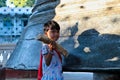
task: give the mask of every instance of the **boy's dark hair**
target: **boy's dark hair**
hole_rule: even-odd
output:
[[[58,30],[59,31],[60,30],[60,26],[59,25],[56,21],[52,20],[47,22],[44,24],[44,32],[48,31],[49,29],[54,30]]]

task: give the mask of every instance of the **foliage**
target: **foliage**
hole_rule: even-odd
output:
[[[0,7],[2,7],[6,6],[6,0],[0,0]]]
[[[27,7],[25,6],[29,7],[32,7],[34,4],[35,0],[7,0],[6,4],[8,5],[6,6],[19,7]]]

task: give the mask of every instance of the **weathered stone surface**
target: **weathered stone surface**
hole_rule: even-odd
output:
[[[119,4],[120,6],[120,1],[118,0],[111,0],[113,1],[108,0],[104,1],[100,0],[86,0],[88,1],[80,0],[73,0],[67,1],[61,0],[61,3],[57,6],[56,11],[56,15],[54,19],[60,23],[62,29],[61,32],[61,37],[59,41],[60,43],[61,44],[69,51],[70,55],[65,61],[63,65],[65,69],[70,70],[84,70],[88,71],[105,70],[119,69],[120,65],[119,66],[120,61],[119,57],[120,47],[120,9]]]
[[[24,40],[27,39],[31,39],[35,37],[39,33],[43,34],[42,33],[42,25],[47,21],[52,19],[52,18],[58,22],[60,24],[61,28],[61,36],[58,42],[64,47],[67,49],[70,54],[67,59],[65,58],[63,63],[64,69],[76,71],[83,70],[93,71],[96,70],[119,70],[120,64],[119,66],[120,60],[120,27],[120,1],[118,0],[105,0],[107,1],[101,0],[61,0],[59,5],[59,1],[60,0],[37,0],[36,6],[34,7],[32,16],[30,17],[28,25],[23,34],[15,50],[11,56],[11,57],[7,63],[6,67],[8,67],[18,69],[37,69],[39,62],[39,56],[40,46],[41,46],[40,42],[33,40]],[[58,5],[56,9],[55,8],[56,5]],[[56,10],[56,14],[55,16],[55,12]]]

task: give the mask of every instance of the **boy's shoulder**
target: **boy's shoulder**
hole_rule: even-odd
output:
[[[43,43],[42,42],[42,46],[47,46],[49,44]]]
[[[42,47],[48,47],[48,44],[42,43]]]

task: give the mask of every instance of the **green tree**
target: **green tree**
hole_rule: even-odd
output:
[[[6,6],[6,0],[0,0],[0,7],[2,7]]]
[[[16,7],[27,7],[25,6],[32,7],[34,4],[35,0],[7,0],[9,3],[10,4],[14,5]]]
[[[32,7],[34,5],[35,1],[36,0],[27,0],[25,7],[26,6]]]

